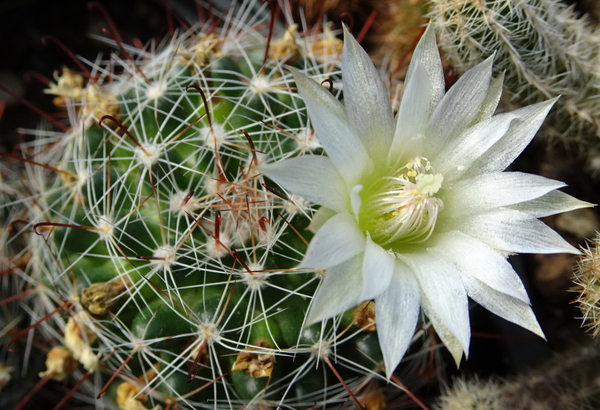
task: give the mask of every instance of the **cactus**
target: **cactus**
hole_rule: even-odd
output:
[[[404,78],[410,61],[410,56],[427,22],[425,16],[428,9],[426,0],[389,0],[372,2],[378,11],[378,24],[373,27],[373,33],[366,38],[373,43],[374,47],[372,54],[374,59],[390,67],[392,72],[392,76],[398,78]]]
[[[600,400],[597,385],[600,356],[597,346],[579,346],[564,353],[556,355],[543,364],[523,374],[503,379],[482,380],[478,378],[467,379],[456,379],[453,385],[439,398],[436,410],[460,410],[464,409],[483,410],[535,410],[539,409],[558,410],[573,410],[596,409]]]
[[[576,304],[582,313],[583,325],[588,327],[594,338],[597,338],[600,333],[600,289],[597,282],[600,278],[600,251],[599,247],[600,241],[600,235],[597,234],[595,238],[587,248],[582,249],[584,254],[579,260],[574,270],[574,276],[573,280],[575,285],[571,290],[577,294]]]
[[[429,14],[439,36],[440,46],[455,69],[461,73],[495,53],[494,68],[496,75],[505,72],[505,93],[509,98],[510,105],[521,106],[561,95],[556,109],[547,122],[546,135],[564,143],[580,142],[596,143],[596,136],[600,136],[600,108],[597,97],[600,88],[599,55],[599,45],[600,37],[587,17],[579,17],[572,7],[568,7],[558,0],[491,0],[487,1],[473,0],[432,0]]]
[[[288,25],[267,47],[270,22],[268,5],[248,0],[201,26],[183,30],[158,46],[140,49],[114,44],[123,50],[79,73],[63,68],[47,91],[69,119],[54,131],[34,131],[35,139],[20,146],[20,154],[5,154],[2,169],[3,269],[10,271],[15,284],[10,293],[24,292],[18,306],[31,317],[28,326],[7,344],[30,349],[32,336],[47,355],[47,369],[39,374],[45,380],[82,379],[74,388],[95,405],[127,410],[149,408],[267,408],[352,407],[376,397],[386,379],[381,375],[381,356],[372,323],[359,326],[352,313],[305,328],[305,315],[321,274],[295,269],[310,238],[312,209],[301,199],[281,191],[256,171],[256,165],[320,150],[290,73],[283,67],[286,63],[334,87],[338,83],[341,42],[327,25],[324,31],[300,29],[289,20],[286,3],[281,3]],[[370,309],[360,307],[355,316],[364,316]]]

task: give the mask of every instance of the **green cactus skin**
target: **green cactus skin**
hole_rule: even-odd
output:
[[[429,15],[438,35],[440,47],[453,68],[462,73],[496,52],[494,63],[495,76],[505,72],[504,89],[511,106],[522,106],[560,95],[556,108],[546,122],[545,133],[551,140],[566,143],[597,143],[597,138],[600,134],[600,104],[597,96],[600,90],[600,36],[587,17],[579,17],[574,10],[558,0],[432,0]]]
[[[291,76],[283,65],[292,64],[317,80],[338,84],[341,42],[328,31],[295,30],[288,17],[288,32],[276,34],[264,66],[269,7],[247,0],[220,17],[222,25],[207,24],[180,32],[156,48],[130,49],[131,59],[116,55],[91,67],[92,78],[85,80],[65,69],[49,92],[57,96],[69,117],[68,132],[35,131],[36,140],[22,145],[19,157],[5,157],[2,166],[2,224],[15,232],[3,236],[4,261],[20,281],[18,291],[31,291],[19,304],[34,323],[56,311],[29,333],[43,340],[42,349],[64,344],[82,365],[75,373],[76,380],[91,372],[78,393],[100,408],[138,409],[164,407],[188,409],[357,407],[347,389],[360,399],[376,386],[385,384],[376,334],[336,319],[304,328],[305,315],[320,278],[318,274],[296,270],[311,234],[308,228],[313,210],[302,200],[281,191],[255,171],[256,165],[320,150]],[[102,398],[96,398],[112,375],[119,373]],[[339,381],[329,365],[335,368],[348,387]],[[280,3],[285,16],[290,6]],[[261,6],[263,13],[249,12]]]

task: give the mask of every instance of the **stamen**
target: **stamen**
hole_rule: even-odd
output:
[[[443,178],[442,174],[437,174],[427,159],[420,157],[416,157],[412,159],[393,176],[380,179],[375,188],[376,193],[367,199],[361,218],[364,222],[366,230],[370,232],[374,241],[382,245],[387,245],[399,241],[416,243],[426,241],[431,235],[436,225],[438,213],[443,209],[443,201],[435,196],[442,186]]]

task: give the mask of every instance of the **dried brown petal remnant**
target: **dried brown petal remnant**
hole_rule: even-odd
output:
[[[92,318],[83,311],[74,315],[69,319],[65,328],[65,334],[64,336],[65,344],[75,359],[81,363],[87,371],[94,372],[98,365],[98,358],[92,350],[91,345],[98,337],[91,328],[85,324],[91,322]]]
[[[277,39],[272,42],[269,51],[270,58],[281,61],[284,61],[288,64],[294,65],[300,57],[300,48],[296,41],[297,37],[297,32],[298,26],[294,24],[288,27],[282,38]]]
[[[55,346],[48,352],[46,360],[46,371],[39,373],[39,376],[43,378],[48,378],[57,381],[62,381],[77,369],[79,363],[71,354],[68,349],[62,346]]]
[[[324,36],[313,44],[310,50],[312,55],[316,60],[325,64],[330,64],[338,59],[338,57],[342,54],[343,48],[343,41],[338,38],[334,32],[334,24],[331,22],[327,22],[324,26]]]
[[[7,383],[11,380],[11,373],[14,369],[14,367],[8,366],[7,367],[4,363],[0,363],[0,392]]]
[[[193,45],[188,49],[185,48],[179,49],[177,55],[179,62],[185,66],[189,65],[192,70],[199,72],[209,64],[212,60],[220,55],[220,41],[218,35],[214,33],[208,34],[201,33],[197,38]]]
[[[79,107],[83,107],[83,114],[86,119],[91,116],[99,118],[106,114],[117,115],[120,109],[116,97],[109,93],[101,86],[95,83],[89,82],[86,86],[83,76],[72,73],[68,68],[63,68],[62,73],[55,72],[54,77],[57,83],[50,83],[49,88],[44,91],[47,94],[55,95],[53,102],[57,107],[62,107],[68,104],[74,104]]]
[[[134,378],[131,382],[124,382],[119,385],[117,389],[117,393],[116,402],[121,410],[149,410],[142,404],[148,401],[147,395],[141,392],[141,386],[150,381],[157,375],[156,369],[152,368],[146,372],[144,376],[140,377],[137,383]],[[152,410],[159,410],[163,408],[159,405],[157,405],[152,408]]]
[[[237,358],[232,367],[232,371],[242,371],[251,376],[257,378],[266,377],[270,377],[272,373],[275,360],[275,356],[267,350],[263,352],[256,348],[248,348],[238,353]],[[258,347],[268,348],[270,344],[266,343],[259,343]]]
[[[103,315],[109,307],[116,303],[118,297],[124,293],[132,284],[128,276],[124,276],[108,282],[100,282],[92,284],[91,286],[82,290],[81,299],[81,303],[88,308],[91,313],[97,315]]]
[[[354,309],[353,313],[353,317],[354,321],[357,326],[365,331],[376,331],[375,318],[375,302],[371,301],[368,301],[361,304]]]

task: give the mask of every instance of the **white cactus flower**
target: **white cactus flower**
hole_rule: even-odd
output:
[[[421,307],[457,363],[468,353],[470,337],[468,296],[494,313],[543,337],[521,280],[506,259],[507,255],[518,252],[543,253],[580,253],[537,218],[592,205],[556,190],[566,184],[539,176],[517,172],[503,172],[530,142],[556,100],[551,100],[503,114],[493,115],[501,94],[502,78],[492,79],[492,57],[467,72],[446,94],[442,66],[431,25],[418,44],[407,73],[404,92],[398,114],[394,120],[388,92],[369,57],[352,36],[345,30],[342,66],[344,105],[337,100],[320,84],[294,70],[294,77],[317,135],[328,156],[307,155],[261,166],[261,172],[289,191],[321,206],[315,219],[325,220],[310,243],[301,267],[327,270],[312,302],[307,323],[311,324],[335,316],[364,301],[375,299],[377,329],[388,379],[410,345]]]

